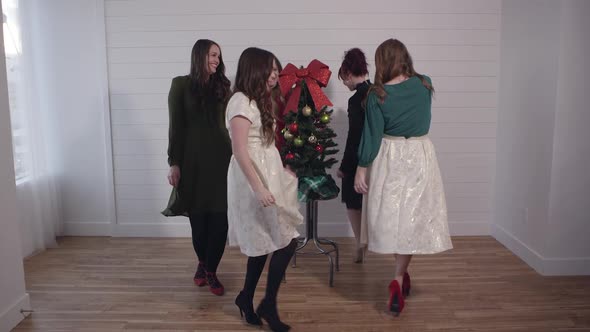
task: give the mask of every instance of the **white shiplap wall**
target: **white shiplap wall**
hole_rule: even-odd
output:
[[[435,0],[425,1],[378,0],[358,2],[303,0],[295,2],[222,0],[215,2],[184,0],[106,0],[105,11],[113,144],[117,223],[114,235],[163,236],[185,236],[189,234],[186,220],[181,218],[164,218],[158,212],[165,206],[170,190],[166,180],[167,169],[166,156],[168,119],[167,96],[171,77],[188,73],[190,50],[196,39],[208,38],[220,43],[226,64],[228,77],[233,80],[239,55],[244,48],[254,46],[265,48],[275,53],[284,65],[291,62],[299,67],[316,58],[329,65],[333,72],[330,84],[325,90],[335,106],[333,126],[339,136],[337,140],[343,147],[347,130],[346,107],[350,92],[338,81],[336,73],[344,51],[352,47],[362,47],[370,61],[372,77],[374,52],[379,43],[388,38],[395,37],[405,42],[413,56],[417,70],[432,77],[437,91],[433,112],[431,136],[437,148],[446,189],[451,229],[454,234],[488,234],[492,205],[496,142],[500,0]],[[338,200],[320,203],[320,230],[326,235],[343,235],[349,232],[344,207]]]

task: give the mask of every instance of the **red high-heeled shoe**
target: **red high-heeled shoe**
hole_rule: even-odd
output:
[[[411,286],[411,282],[409,274],[406,272],[405,274],[404,272],[402,287],[402,294],[404,297],[408,297],[410,294]]]
[[[224,294],[224,287],[218,279],[216,275],[216,273],[211,272],[207,272],[206,275],[207,285],[208,283],[211,293],[212,293],[218,296],[220,296]]]
[[[390,297],[388,304],[389,310],[397,317],[402,311],[404,307],[404,299],[398,282],[394,278],[389,285]]]

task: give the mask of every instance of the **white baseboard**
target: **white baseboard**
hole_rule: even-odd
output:
[[[65,222],[63,226],[63,235],[68,236],[112,236],[112,224],[109,222]]]
[[[568,275],[573,276],[586,275],[590,275],[590,258],[549,258],[544,260],[544,271],[543,275],[550,276],[564,276]]]
[[[538,273],[543,274],[543,259],[541,255],[499,225],[493,224],[492,226],[491,235],[497,240],[531,267],[537,271]]]
[[[103,236],[126,237],[191,237],[190,226],[188,222],[184,223],[129,223],[112,225],[107,222],[69,222],[64,224],[64,235],[71,236]],[[451,235],[456,236],[473,236],[490,235],[490,225],[486,223],[450,222],[449,224]],[[353,233],[350,225],[346,222],[320,222],[318,226],[318,231],[321,236],[326,237],[352,237]],[[304,225],[299,230],[304,232]]]
[[[6,310],[0,314],[0,331],[10,331],[20,323],[20,322],[27,316],[20,311],[22,310],[31,310],[30,303],[29,294],[25,293],[25,294]]]
[[[590,275],[590,258],[546,258],[531,248],[499,225],[493,224],[492,226],[491,235],[540,274],[545,276],[586,275]]]
[[[191,229],[187,219],[187,223],[132,223],[118,224],[114,226],[112,236],[117,237],[191,237]]]
[[[191,231],[189,223],[186,223],[128,223],[115,225],[112,234],[115,237],[191,237]],[[323,237],[353,237],[352,229],[346,224],[328,223],[321,223],[318,226],[318,233]],[[305,229],[303,225],[299,230],[303,236]]]
[[[457,222],[449,221],[449,227],[451,236],[490,236],[490,224],[483,222]]]

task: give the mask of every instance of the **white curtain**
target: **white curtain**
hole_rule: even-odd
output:
[[[61,209],[60,194],[55,164],[56,157],[52,149],[52,138],[58,129],[52,121],[51,110],[44,106],[42,90],[49,87],[38,86],[40,81],[36,69],[35,59],[43,58],[43,49],[34,46],[36,38],[42,38],[43,29],[35,25],[35,1],[2,0],[5,34],[5,49],[7,53],[7,70],[9,85],[10,104],[13,129],[17,191],[20,225],[24,257],[56,245],[56,236],[61,233]]]

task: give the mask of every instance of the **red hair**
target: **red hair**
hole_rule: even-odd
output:
[[[345,54],[342,63],[338,72],[338,78],[343,80],[343,77],[348,75],[359,76],[363,76],[368,75],[368,66],[364,52],[358,48],[353,48],[345,52]]]

